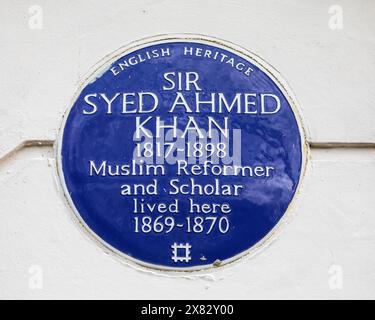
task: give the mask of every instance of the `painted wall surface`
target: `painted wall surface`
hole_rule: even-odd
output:
[[[303,0],[269,1],[163,1],[153,0],[131,1],[0,1],[0,75],[0,299],[77,298],[170,299],[331,298],[375,298],[375,198],[372,193],[375,175],[375,90],[374,86],[375,62],[375,2],[370,0],[350,1]],[[74,219],[62,196],[56,175],[56,160],[53,146],[65,111],[69,106],[78,85],[93,66],[105,56],[120,47],[140,38],[166,33],[190,33],[210,35],[233,42],[257,54],[275,67],[288,82],[297,97],[308,139],[314,145],[301,191],[292,209],[290,220],[272,244],[253,257],[247,257],[230,266],[196,274],[175,275],[147,272],[125,264],[91,240]],[[321,148],[332,142],[339,143],[341,147]]]

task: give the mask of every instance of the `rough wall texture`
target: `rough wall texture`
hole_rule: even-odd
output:
[[[192,33],[205,34],[229,40],[254,52],[272,64],[287,80],[298,98],[310,142],[375,143],[374,75],[375,71],[375,3],[369,0],[353,1],[155,1],[79,1],[0,1],[1,44],[0,161],[0,298],[244,298],[375,298],[375,202],[372,185],[375,175],[375,148],[313,148],[303,187],[290,220],[276,241],[253,258],[245,258],[232,266],[195,276],[177,277],[151,274],[126,265],[105,252],[89,239],[74,220],[62,197],[57,185],[53,143],[58,131],[63,113],[69,104],[79,82],[94,64],[112,51],[136,39],[163,33]],[[332,26],[332,4],[343,10],[343,28]],[[34,18],[42,9],[42,25]],[[35,143],[28,145],[25,141],[40,141],[42,145]]]

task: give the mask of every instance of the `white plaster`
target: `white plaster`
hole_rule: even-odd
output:
[[[43,28],[36,30],[28,28],[28,15],[29,1],[16,1],[5,0],[0,2],[0,39],[2,54],[0,65],[3,79],[0,83],[1,98],[0,109],[0,157],[26,139],[55,139],[63,113],[69,105],[79,81],[104,56],[134,40],[158,34],[173,33],[193,33],[209,35],[233,42],[257,54],[274,66],[289,83],[300,102],[305,123],[309,130],[313,141],[374,141],[375,131],[372,121],[375,115],[375,110],[372,105],[375,98],[373,86],[375,39],[375,3],[369,0],[351,1],[339,1],[344,9],[344,29],[332,31],[328,26],[330,1],[221,1],[156,1],[151,0],[135,1],[89,1],[59,2],[42,0],[37,3],[43,8]]]
[[[54,154],[51,147],[28,147],[5,158],[2,157],[26,140],[55,140],[64,112],[68,107],[80,80],[104,56],[134,40],[158,34],[187,32],[205,34],[231,41],[257,54],[275,67],[288,82],[300,103],[303,119],[309,134],[308,139],[318,142],[375,142],[374,109],[375,93],[373,82],[375,71],[375,2],[368,0],[336,2],[344,8],[344,29],[332,31],[328,26],[330,1],[282,1],[158,1],[154,0],[132,1],[36,1],[43,10],[43,28],[32,30],[28,27],[28,8],[35,2],[2,0],[0,4],[1,77],[0,82],[0,193],[0,298],[151,298],[188,299],[223,298],[375,298],[375,224],[373,186],[375,175],[375,149],[341,149],[313,150],[303,190],[293,209],[290,221],[271,245],[253,258],[246,258],[230,266],[196,276],[173,277],[144,272],[123,264],[92,241],[73,220],[73,215],[64,203],[56,183]],[[331,290],[329,286],[331,265],[342,267],[343,273],[343,289]],[[42,270],[42,288],[36,290],[29,288],[31,270]]]
[[[374,256],[375,244],[375,217],[373,213],[375,201],[371,191],[375,173],[375,151],[370,149],[364,150],[312,150],[312,164],[308,170],[304,190],[292,210],[293,216],[281,232],[277,240],[253,258],[246,258],[228,267],[205,273],[200,276],[189,275],[182,277],[162,276],[138,270],[122,263],[112,255],[107,253],[88,237],[77,224],[54,186],[55,170],[50,159],[54,155],[51,147],[30,147],[23,150],[0,164],[0,244],[0,298],[162,298],[190,299],[219,298],[375,298]],[[342,290],[330,290],[329,285],[329,267],[334,264],[342,266],[344,276]],[[43,269],[43,290],[30,290],[28,286],[29,276],[28,270],[34,264]]]

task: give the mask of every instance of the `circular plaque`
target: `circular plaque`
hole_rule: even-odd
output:
[[[258,248],[270,239],[283,219],[298,189],[304,170],[306,158],[305,137],[293,98],[278,73],[257,56],[235,45],[204,36],[185,35],[181,36],[160,36],[134,43],[115,52],[90,75],[80,88],[64,118],[57,149],[58,169],[65,196],[79,221],[90,234],[108,249],[130,261],[152,268],[167,270],[196,270],[224,265]]]

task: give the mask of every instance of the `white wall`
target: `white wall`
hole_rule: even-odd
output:
[[[0,75],[0,298],[292,298],[375,298],[375,199],[372,184],[375,177],[375,148],[359,148],[312,149],[311,159],[301,193],[293,209],[293,217],[275,242],[253,258],[246,258],[231,266],[198,276],[173,277],[148,273],[123,264],[97,246],[77,225],[59,193],[55,176],[54,152],[52,146],[33,146],[16,149],[26,141],[54,141],[60,125],[62,114],[68,106],[79,82],[94,64],[112,51],[136,39],[162,33],[196,33],[210,35],[234,42],[258,54],[281,72],[297,96],[310,142],[375,142],[375,89],[374,85],[375,63],[375,2],[370,0],[352,1],[309,1],[305,0],[271,1],[160,1],[154,0],[132,1],[1,1],[0,5]],[[342,6],[344,17],[342,31],[329,28],[330,5]],[[29,7],[37,4],[43,9],[43,24],[41,29],[31,29]],[[34,286],[40,271],[43,279],[42,289]]]

